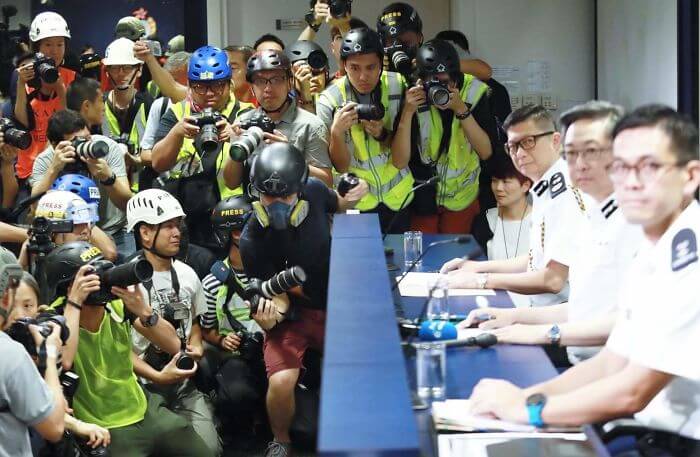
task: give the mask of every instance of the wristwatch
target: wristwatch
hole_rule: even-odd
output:
[[[554,324],[547,332],[547,337],[552,345],[558,346],[560,343],[561,338],[561,334],[560,329],[557,324]]]
[[[488,279],[488,273],[477,273],[476,276],[476,284],[478,289],[485,289]]]
[[[105,180],[100,181],[100,185],[101,184],[105,186],[110,186],[114,184],[116,180],[116,174],[113,172],[111,176]]]
[[[534,426],[538,428],[543,428],[545,425],[542,418],[542,411],[546,403],[546,396],[540,393],[536,393],[529,396],[526,400],[526,406],[528,411],[529,423]]]
[[[459,120],[464,120],[468,118],[471,114],[471,110],[468,108],[462,113],[455,113],[455,117]]]
[[[154,313],[145,318],[141,317],[140,316],[139,320],[143,326],[147,328],[152,327],[156,325],[159,319],[159,315]]]

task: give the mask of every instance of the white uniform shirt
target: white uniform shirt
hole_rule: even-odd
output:
[[[674,379],[654,397],[645,409],[635,415],[636,419],[650,427],[671,431],[695,439],[700,439],[700,364],[695,353],[700,347],[700,264],[698,260],[698,236],[700,232],[700,205],[694,200],[655,244],[645,239],[641,244],[638,255],[630,267],[619,297],[619,317],[606,346],[615,353],[625,357],[633,363],[674,375]]]
[[[206,313],[206,303],[201,282],[192,268],[179,260],[175,260],[173,265],[179,284],[179,301],[177,298],[172,283],[171,271],[154,271],[152,280],[153,284],[150,290],[150,304],[154,313],[163,318],[165,314],[175,312],[178,318],[182,316],[184,327],[184,337],[189,338],[194,317]],[[135,353],[141,357],[152,342],[132,328],[132,342]],[[149,292],[144,285],[140,284],[141,289],[145,297],[149,297]],[[183,338],[183,330],[177,326],[176,330],[179,338]]]
[[[544,269],[551,260],[570,266],[577,250],[579,237],[577,233],[585,222],[585,212],[586,204],[582,193],[571,187],[567,164],[563,159],[558,159],[532,188],[533,208],[531,215],[532,225],[530,231],[528,271],[538,271]],[[569,288],[568,280],[563,289],[557,294],[546,293],[529,296],[531,306],[542,306],[562,303],[568,299]]]
[[[628,223],[619,209],[614,194],[600,203],[596,203],[587,214],[587,226],[580,232],[581,247],[569,270],[570,292],[568,306],[568,322],[582,321],[601,317],[616,311],[619,288],[644,236],[641,226]],[[584,347],[568,346],[567,351],[571,362],[575,364],[591,357],[599,351],[601,347]]]

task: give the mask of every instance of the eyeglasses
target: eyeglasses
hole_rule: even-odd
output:
[[[565,149],[564,156],[568,164],[574,165],[579,157],[586,163],[590,163],[598,160],[603,152],[609,151],[612,148],[608,147],[588,147],[582,150],[578,150]]]
[[[504,146],[506,150],[511,156],[515,156],[519,148],[521,148],[524,150],[530,150],[534,148],[536,144],[538,139],[545,136],[550,135],[555,133],[555,131],[549,131],[533,135],[527,136],[516,142],[506,142]]]
[[[225,81],[221,81],[210,83],[190,83],[190,87],[195,94],[202,95],[206,95],[207,91],[210,90],[216,95],[222,94],[228,85],[228,80],[223,80]]]
[[[287,81],[287,76],[275,76],[271,78],[256,77],[252,79],[253,85],[257,87],[262,88],[266,87],[268,83],[272,86],[279,86]]]
[[[611,164],[608,170],[608,173],[612,181],[619,183],[623,182],[628,176],[633,169],[636,177],[641,183],[648,183],[652,182],[658,178],[662,171],[675,167],[682,167],[687,163],[666,163],[658,162],[651,158],[643,158],[635,164],[629,164],[620,159],[615,159]]]
[[[134,65],[109,65],[111,66],[107,66],[107,71],[115,73],[127,73],[132,71],[138,66]]]

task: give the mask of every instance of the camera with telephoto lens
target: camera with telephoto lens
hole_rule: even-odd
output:
[[[231,159],[238,162],[242,162],[246,160],[260,144],[263,139],[263,133],[273,133],[276,126],[273,120],[263,113],[259,112],[250,117],[248,120],[241,121],[240,128],[244,130],[237,140],[231,142],[230,153]]]
[[[357,104],[355,108],[358,116],[358,120],[370,120],[374,121],[383,119],[385,112],[383,105],[379,104]]]
[[[65,317],[52,313],[40,313],[36,318],[24,317],[18,319],[12,323],[6,332],[12,339],[23,345],[26,351],[33,356],[38,356],[37,347],[34,339],[29,329],[29,325],[35,325],[39,328],[39,332],[45,339],[53,332],[52,322],[58,325],[60,329],[60,338],[63,344],[68,340],[70,333]]]
[[[245,299],[249,300],[251,305],[250,310],[251,318],[257,311],[260,298],[271,299],[276,296],[284,293],[295,287],[302,285],[306,279],[306,272],[299,266],[294,266],[278,273],[266,281],[262,281],[256,278],[252,278],[246,288],[246,295]]]
[[[105,141],[99,140],[90,140],[86,138],[77,137],[73,139],[72,144],[78,156],[86,160],[89,159],[97,159],[104,158],[109,152],[109,146]]]
[[[384,48],[384,52],[389,58],[395,70],[403,75],[407,75],[411,73],[412,69],[412,63],[411,59],[401,43],[396,43],[396,42],[390,46]]]
[[[450,100],[450,92],[447,84],[439,80],[434,79],[429,81],[424,82],[423,86],[426,93],[426,98],[428,103],[437,106],[446,106]]]
[[[329,0],[328,3],[330,15],[334,18],[341,18],[348,14],[350,10],[352,0]]]
[[[210,108],[206,108],[198,113],[190,114],[191,124],[198,126],[200,130],[194,140],[196,149],[204,153],[213,153],[218,149],[219,143],[219,132],[216,123],[226,118],[218,112]]]
[[[23,150],[28,148],[31,144],[32,138],[29,132],[17,128],[16,124],[9,119],[5,118],[0,118],[0,130],[3,134],[3,141],[5,143]]]
[[[339,181],[337,187],[337,191],[340,196],[343,197],[346,195],[349,190],[357,186],[360,181],[358,177],[353,173],[345,173],[340,176]]]
[[[51,58],[41,53],[36,53],[33,61],[33,65],[35,76],[28,84],[32,87],[37,88],[41,86],[41,81],[48,84],[53,84],[59,79],[59,73],[55,61]]]
[[[311,68],[315,70],[322,70],[326,68],[328,64],[328,59],[324,52],[317,50],[313,50],[308,56],[306,61]]]
[[[90,293],[86,299],[84,304],[91,305],[101,305],[109,302],[117,298],[110,292],[113,286],[124,288],[152,280],[153,268],[147,260],[143,259],[139,260],[116,266],[110,261],[106,260],[98,260],[91,263],[93,271],[91,274],[95,274],[99,277],[100,283],[100,290]]]
[[[263,359],[263,351],[264,335],[260,332],[251,332],[243,329],[236,331],[236,335],[240,338],[240,343],[238,347],[238,351],[243,359],[253,361],[258,361]]]

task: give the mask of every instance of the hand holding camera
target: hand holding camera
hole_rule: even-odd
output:
[[[183,364],[179,362],[183,356],[188,357],[184,352],[179,352],[173,356],[171,360],[161,369],[158,381],[159,384],[175,384],[193,376],[196,372],[198,366],[195,364],[189,369],[183,369],[178,366]]]
[[[409,87],[405,94],[405,101],[404,110],[410,113],[415,113],[419,107],[425,105],[427,102],[427,95],[425,89],[424,89],[422,80],[419,79],[414,86]]]
[[[221,113],[210,108],[206,108],[200,112],[190,115],[187,123],[198,128],[197,133],[193,136],[195,143],[195,147],[204,154],[213,153],[217,150],[221,141],[228,141],[231,134],[231,130],[227,120]]]
[[[31,135],[28,132],[18,128],[10,119],[4,118],[0,118],[0,149],[7,149],[3,147],[5,144],[20,149],[26,149],[31,145],[32,139]]]
[[[76,303],[80,305],[84,304],[87,298],[91,293],[98,292],[101,288],[100,281],[100,277],[97,275],[93,266],[88,264],[81,267],[77,272],[68,296],[68,300]]]
[[[333,122],[331,126],[331,135],[341,135],[348,131],[352,126],[358,122],[358,113],[355,108],[359,105],[354,102],[348,102],[335,112]]]
[[[275,124],[273,120],[260,111],[248,119],[239,123],[238,126],[242,131],[238,139],[232,142],[230,150],[230,156],[232,160],[239,162],[244,162],[262,142],[265,138],[277,141],[287,141],[283,134],[275,129]],[[274,133],[278,138],[270,137]],[[285,138],[283,140],[280,135]]]
[[[265,330],[269,330],[275,326],[281,319],[282,315],[278,310],[273,301],[270,299],[260,298],[253,313],[254,306],[251,303],[251,317]]]

